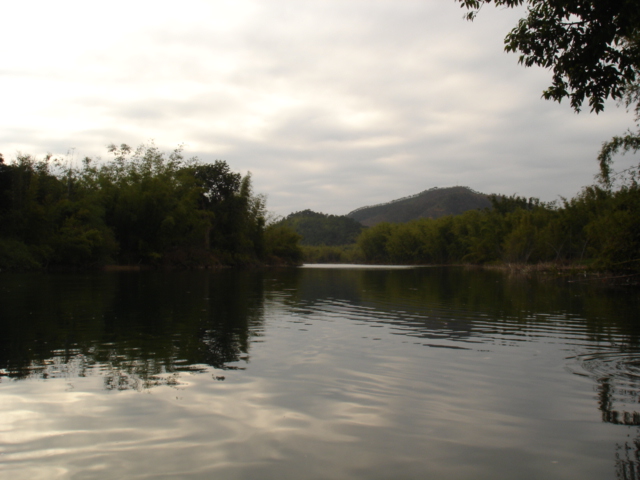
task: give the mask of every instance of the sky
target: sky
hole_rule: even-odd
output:
[[[517,54],[504,53],[504,37],[525,11],[485,7],[473,23],[463,19],[464,12],[455,0],[184,0],[180,3],[134,0],[102,2],[26,0],[0,3],[3,37],[0,43],[0,151],[8,161],[20,153],[42,157],[49,152],[77,165],[84,156],[108,160],[107,144],[137,145],[152,142],[168,152],[182,144],[187,157],[197,156],[202,162],[225,160],[234,172],[251,173],[255,192],[267,195],[267,208],[276,216],[308,209],[340,216],[360,207],[393,200],[434,187],[467,186],[480,192],[539,197],[546,202],[577,195],[597,174],[597,154],[602,142],[632,126],[634,116],[610,101],[601,114],[574,113],[566,101],[561,104],[541,99],[542,91],[552,82],[549,70],[519,66]],[[638,161],[627,155],[616,159],[616,169]]]

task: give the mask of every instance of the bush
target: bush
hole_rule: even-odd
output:
[[[299,242],[301,238],[291,227],[280,224],[274,224],[265,228],[264,237],[264,244],[266,259],[268,263],[297,265],[301,263],[303,258],[303,254]]]
[[[41,269],[42,265],[35,257],[30,249],[22,242],[11,239],[0,239],[0,270],[34,270]]]

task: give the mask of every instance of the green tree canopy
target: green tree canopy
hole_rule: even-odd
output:
[[[292,213],[278,223],[291,227],[301,238],[301,245],[317,246],[324,245],[329,246],[346,245],[355,243],[358,236],[364,227],[357,221],[346,216],[331,215],[308,210]]]
[[[264,196],[252,193],[250,173],[244,176],[232,171],[227,163],[219,160],[212,164],[202,163],[195,158],[185,160],[180,147],[167,155],[153,144],[133,148],[124,144],[107,148],[115,157],[108,163],[85,158],[81,167],[70,167],[49,155],[42,160],[24,154],[7,163],[0,161],[0,268],[20,270],[53,267],[92,268],[111,263],[185,267],[206,267],[216,265],[254,265],[266,262],[299,263],[298,236],[272,235],[265,246],[266,201]]]
[[[640,64],[640,1],[636,0],[455,0],[469,11],[465,17],[472,21],[484,5],[493,3],[497,7],[527,7],[526,14],[505,37],[505,51],[520,53],[519,62],[527,66],[537,65],[552,70],[552,83],[543,93],[544,98],[560,102],[567,97],[573,109],[578,113],[586,99],[592,112],[601,112],[607,99],[617,100],[635,111],[637,132],[630,130],[603,143],[598,159],[600,166],[600,181],[609,189],[612,184],[612,176],[616,175],[611,168],[613,156],[618,153],[637,152],[640,148],[640,78],[638,74]],[[628,183],[637,182],[638,166],[621,173]]]
[[[520,52],[519,62],[527,66],[536,65],[553,70],[552,83],[543,93],[544,98],[559,101],[568,97],[572,107],[578,112],[586,98],[593,112],[603,111],[605,99],[622,99],[628,85],[635,82],[640,62],[640,47],[637,41],[640,28],[640,3],[636,0],[458,0],[463,8],[470,10],[466,18],[474,19],[483,5],[493,3],[497,6],[510,7],[527,6],[526,17],[521,19],[505,38],[505,51]]]

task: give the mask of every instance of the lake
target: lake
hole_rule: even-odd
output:
[[[550,276],[526,278],[495,271],[458,268],[357,268],[344,265],[291,269],[0,275],[0,478],[5,479],[346,479],[598,479],[640,479],[640,297],[637,289],[609,287],[587,279],[570,282]]]

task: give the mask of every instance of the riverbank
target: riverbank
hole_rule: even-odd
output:
[[[509,263],[486,265],[467,265],[468,268],[480,268],[490,270],[497,270],[509,272],[509,274],[527,276],[549,276],[566,278],[569,282],[574,283],[599,282],[604,284],[640,287],[640,272],[627,270],[601,270],[585,265],[558,264],[547,262],[548,263],[530,264]]]

